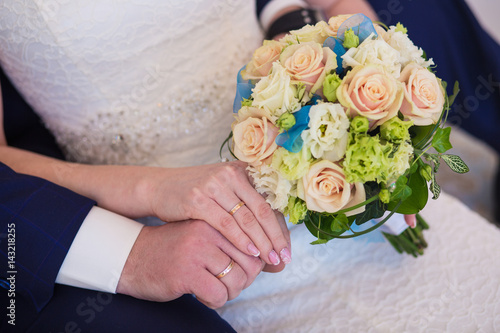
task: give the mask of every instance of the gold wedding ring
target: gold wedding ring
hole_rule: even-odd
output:
[[[234,215],[241,207],[245,205],[246,204],[242,201],[241,201],[235,205],[229,212],[230,215]]]
[[[216,278],[220,279],[229,273],[233,268],[235,263],[233,259],[232,258],[230,263],[222,272],[215,276]]]

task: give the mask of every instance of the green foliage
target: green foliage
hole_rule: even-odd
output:
[[[435,125],[430,125],[426,126],[412,126],[409,130],[412,142],[412,144],[415,148],[416,149],[422,149],[429,140],[431,137],[435,127]]]
[[[437,128],[437,129],[432,140],[432,147],[438,151],[439,153],[443,153],[452,148],[452,146],[449,140],[449,138],[451,131],[451,127],[446,127],[448,128]]]
[[[386,210],[386,206],[381,200],[377,199],[370,203],[365,206],[365,211],[356,215],[355,218],[355,222],[358,226],[374,218],[382,217]],[[364,184],[366,196],[368,199],[379,194],[380,188],[376,182],[368,182]]]
[[[407,185],[408,181],[408,179],[406,176],[402,175],[396,181],[394,190],[391,196],[391,201],[396,201],[400,200],[405,201],[412,193],[412,189]]]
[[[437,184],[435,175],[433,172],[431,182],[429,186],[430,191],[433,193],[433,198],[431,199],[435,200],[438,199],[439,196],[441,192],[441,187]]]
[[[448,154],[444,154],[440,156],[450,168],[453,171],[457,173],[467,173],[469,170],[469,168],[465,163],[459,156],[455,155]]]
[[[428,198],[428,191],[427,184],[425,180],[418,171],[409,176],[408,181],[406,185],[411,189],[411,195],[404,200],[396,211],[397,213],[404,214],[413,214],[417,213],[424,208],[427,202]],[[397,201],[391,200],[387,208],[392,211],[396,208]]]

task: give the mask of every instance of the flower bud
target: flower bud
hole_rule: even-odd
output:
[[[360,116],[356,116],[351,122],[350,126],[351,132],[358,133],[367,133],[367,132],[369,128],[369,121],[367,118]]]
[[[346,30],[344,33],[344,41],[343,45],[345,49],[354,48],[358,46],[359,46],[359,38],[354,32],[351,27],[351,29]]]
[[[342,80],[340,78],[337,74],[333,73],[334,74],[328,74],[325,78],[325,80],[323,84],[323,93],[326,99],[330,102],[337,102],[337,95],[336,93],[337,89],[340,85]]]
[[[421,175],[426,181],[430,181],[432,178],[432,168],[430,165],[426,164],[425,164],[419,168],[419,171]]]
[[[284,130],[288,130],[293,127],[296,123],[296,121],[295,117],[292,113],[288,112],[284,112],[279,118],[276,123],[276,125],[280,128]]]
[[[379,194],[379,198],[381,202],[386,203],[386,204],[390,202],[390,199],[391,195],[388,189],[382,189]]]

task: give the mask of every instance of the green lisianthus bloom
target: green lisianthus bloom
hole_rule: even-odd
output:
[[[359,46],[359,38],[354,32],[351,27],[351,29],[346,30],[344,33],[344,41],[343,45],[345,49],[354,48],[358,46]]]
[[[291,180],[295,180],[300,178],[304,176],[308,170],[312,160],[312,156],[310,150],[303,147],[301,151],[297,153],[290,152],[284,148],[280,147],[274,152],[272,160],[271,166],[276,170],[286,179]]]
[[[302,200],[296,197],[289,197],[288,204],[286,208],[285,209],[284,214],[289,216],[289,222],[296,224],[302,221],[305,217],[307,212],[307,208],[306,203]]]
[[[380,132],[381,138],[391,142],[399,143],[405,141],[410,141],[410,137],[409,128],[413,125],[413,121],[404,121],[396,117],[394,117],[389,120],[383,123],[380,127]]]
[[[337,102],[338,98],[336,92],[342,81],[340,77],[335,73],[331,74],[328,74],[325,78],[323,85],[323,93],[326,99],[330,102]]]
[[[285,112],[279,117],[276,123],[276,125],[280,128],[284,130],[288,130],[293,127],[296,123],[296,119],[294,115],[293,114],[289,112]]]
[[[369,126],[369,121],[367,118],[360,116],[356,116],[351,120],[350,127],[350,131],[354,133],[362,133],[366,134],[368,132]]]
[[[388,159],[388,155],[392,150],[392,144],[387,142],[382,144],[378,136],[372,136],[364,134],[355,134],[351,136],[351,141],[348,146],[346,152],[343,166],[347,182],[352,183],[360,182],[364,183],[370,181],[385,182],[387,179],[387,171],[390,167]]]
[[[405,141],[398,145],[396,143],[393,147],[392,151],[389,152],[387,158],[389,167],[387,169],[385,173],[386,177],[386,182],[394,181],[404,174],[406,170],[410,167],[410,161],[413,154],[413,146]]]

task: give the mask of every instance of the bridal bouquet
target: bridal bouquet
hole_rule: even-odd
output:
[[[459,156],[444,153],[452,147],[449,141],[451,127],[444,127],[447,113],[458,91],[457,83],[452,96],[446,96],[446,84],[433,73],[433,60],[426,58],[422,50],[413,44],[402,24],[384,28],[361,14],[339,16],[293,31],[278,41],[267,40],[255,51],[252,60],[238,73],[237,94],[234,105],[235,121],[232,126],[232,152],[236,158],[249,164],[248,168],[258,192],[264,195],[271,206],[286,215],[291,223],[304,223],[317,240],[313,244],[324,243],[334,238],[351,238],[371,231],[384,224],[393,213],[414,214],[423,209],[428,200],[429,190],[436,200],[441,192],[435,176],[442,161],[458,173],[468,172],[468,168]],[[398,235],[383,233],[396,249],[415,255],[421,254],[426,244],[421,231],[429,226],[417,215],[418,224]],[[353,224],[360,225],[377,218],[381,221],[362,231],[354,231]]]

